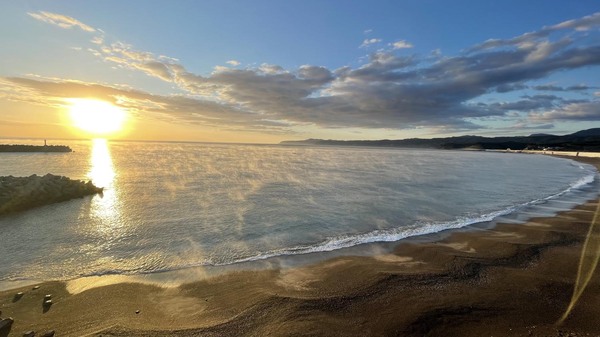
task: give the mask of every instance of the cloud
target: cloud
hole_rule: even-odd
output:
[[[62,28],[68,29],[76,27],[88,32],[93,32],[97,31],[93,28],[71,17],[63,15],[42,11],[35,13],[26,13],[36,19],[40,21],[52,24],[58,26]]]
[[[165,81],[170,82],[174,81],[176,74],[177,60],[166,56],[156,56],[149,52],[135,50],[131,45],[121,42],[107,43],[104,38],[96,37],[91,41],[99,47],[96,49],[91,49],[93,54],[109,62],[115,63],[120,67],[135,70],[139,70],[149,76],[158,78]]]
[[[547,85],[541,85],[533,86],[532,88],[536,90],[543,91],[555,91],[559,92],[572,91],[583,91],[595,89],[595,87],[591,87],[584,84],[581,84],[565,87],[558,86],[550,84],[545,84]]]
[[[259,67],[259,71],[266,74],[277,74],[286,72],[284,68],[278,65],[264,63]]]
[[[530,87],[522,83],[512,83],[510,84],[504,84],[498,85],[495,89],[496,92],[500,93],[504,93],[514,91],[523,90],[528,88]]]
[[[543,112],[535,113],[530,114],[531,120],[539,122],[560,120],[565,121],[565,120],[572,121],[596,121],[600,120],[600,100],[592,100],[594,101],[573,103]]]
[[[357,68],[345,67],[333,70],[313,65],[304,65],[294,70],[271,64],[263,64],[255,68],[237,69],[221,67],[207,77],[193,74],[180,64],[169,60],[160,60],[148,53],[137,51],[125,44],[109,45],[103,54],[119,58],[111,62],[124,62],[131,68],[140,70],[151,76],[175,83],[185,91],[227,106],[274,121],[282,121],[286,124],[310,124],[326,128],[360,127],[397,129],[423,127],[440,127],[460,129],[482,128],[476,122],[487,118],[508,119],[514,118],[514,114],[537,114],[574,103],[549,95],[526,96],[519,100],[499,103],[470,103],[474,99],[491,92],[503,93],[531,88],[526,82],[542,79],[557,72],[600,64],[600,44],[579,43],[587,38],[583,33],[571,32],[569,38],[527,40],[520,38],[498,41],[502,48],[474,48],[456,56],[437,57],[399,56],[391,50],[382,50],[370,54],[367,63]],[[587,23],[571,22],[572,27],[587,27],[592,24],[589,19],[583,18]],[[565,91],[585,90],[583,86],[564,87]],[[364,45],[379,43],[381,39],[366,39]],[[546,33],[533,32],[526,36],[542,36]]]
[[[527,121],[519,121],[511,126],[510,129],[529,130],[549,130],[554,128],[556,126],[552,123],[538,124],[531,124]]]
[[[0,96],[10,100],[48,106],[62,106],[67,98],[92,98],[107,101],[140,114],[145,118],[152,118],[185,124],[197,124],[217,126],[223,128],[252,128],[275,132],[287,124],[266,119],[261,115],[241,110],[234,106],[223,104],[176,95],[168,96],[151,94],[144,91],[107,86],[102,84],[60,80],[56,81],[15,77],[11,78],[0,78],[0,83],[4,88],[4,92],[0,92]]]
[[[394,50],[401,49],[413,48],[414,46],[410,43],[404,40],[401,40],[394,42],[390,45],[392,46]]]
[[[573,29],[577,31],[588,31],[599,26],[600,26],[600,12],[578,19],[570,20],[555,25],[548,28],[545,28],[541,31],[550,31],[562,29]]]
[[[541,91],[562,91],[566,90],[562,87],[555,86],[555,85],[548,84],[546,85],[538,85],[533,87],[533,89]]]
[[[176,85],[185,94],[178,96],[164,96],[95,84],[56,80],[46,81],[18,78],[6,79],[15,90],[10,89],[10,98],[49,103],[65,97],[92,95],[124,104],[154,116],[164,116],[185,123],[193,123],[276,132],[303,125],[325,128],[376,128],[387,129],[432,128],[448,130],[471,130],[484,127],[482,122],[490,119],[510,121],[522,119],[524,124],[541,128],[559,120],[598,120],[598,100],[584,91],[596,88],[587,85],[563,86],[559,84],[530,85],[559,72],[600,65],[600,44],[598,36],[600,13],[561,23],[505,40],[488,40],[456,55],[401,56],[394,50],[412,47],[407,41],[397,41],[389,48],[370,53],[365,63],[357,67],[346,66],[334,69],[316,65],[303,65],[294,69],[287,69],[279,65],[263,63],[259,66],[240,68],[237,60],[225,62],[233,67],[218,66],[208,75],[195,74],[174,58],[155,55],[119,41],[110,43],[101,31],[93,41],[93,54],[118,67],[140,72]],[[525,90],[549,91],[556,95],[525,95],[501,102],[487,102],[481,98],[490,93],[518,92]],[[363,48],[383,41],[373,38],[363,40]],[[587,94],[586,98],[577,100],[561,97],[568,91],[571,96]],[[567,35],[554,36],[559,31]]]
[[[325,84],[333,80],[333,76],[330,70],[324,67],[318,66],[304,65],[299,68],[298,73],[298,77],[309,82],[315,83],[319,85]]]
[[[91,39],[91,42],[98,45],[102,45],[104,42],[104,41],[103,37],[99,36],[96,36]]]
[[[527,48],[532,44],[541,39],[546,38],[553,33],[564,30],[573,30],[579,32],[584,32],[600,26],[600,12],[581,18],[567,21],[548,27],[544,27],[538,31],[526,33],[511,39],[491,39],[470,48],[470,51],[482,51],[488,49],[503,47],[507,46],[512,47],[517,46],[523,48]]]
[[[376,44],[381,42],[382,40],[378,38],[372,38],[370,39],[365,39],[361,45],[358,47],[363,48],[365,48],[373,44]]]
[[[533,96],[523,96],[521,100],[510,102],[501,102],[497,103],[487,104],[485,108],[489,109],[503,111],[511,111],[522,112],[537,111],[543,109],[549,109],[553,108],[560,103],[561,99],[560,97],[552,95],[537,95]]]
[[[594,89],[598,88],[596,87],[591,87],[584,84],[580,84],[576,85],[573,85],[565,88],[565,91],[582,91]]]
[[[134,65],[137,68],[146,72],[147,73],[166,81],[172,81],[173,75],[171,71],[168,66],[163,63],[155,61],[148,61],[146,62],[138,63]]]

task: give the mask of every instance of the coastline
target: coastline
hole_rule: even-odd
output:
[[[592,335],[600,335],[600,278],[596,272],[571,313],[561,325],[556,324],[569,305],[577,274],[581,250],[598,205],[598,198],[552,217],[534,218],[523,224],[499,224],[492,228],[478,228],[468,231],[453,231],[439,240],[407,240],[399,242],[392,253],[369,257],[339,257],[312,265],[295,268],[233,272],[177,287],[166,287],[137,283],[116,283],[71,294],[64,282],[47,282],[35,291],[31,286],[0,292],[0,308],[3,318],[10,316],[16,318],[9,335],[19,336],[29,329],[38,332],[54,329],[61,336],[99,335],[106,336],[132,336],[299,335],[380,336],[391,335],[414,336],[479,336],[484,335],[531,336]],[[42,297],[49,293],[53,294],[54,304],[46,311],[42,306]],[[600,159],[571,158],[600,167]],[[17,301],[13,294],[23,290],[24,296]]]

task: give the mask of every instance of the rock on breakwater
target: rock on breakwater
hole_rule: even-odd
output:
[[[40,206],[69,200],[99,193],[102,193],[103,189],[92,184],[91,181],[86,182],[78,180],[74,180],[67,177],[48,174],[44,176],[39,176],[34,174],[28,177],[18,177],[8,176],[0,177],[0,215],[21,211]]]
[[[0,144],[0,152],[72,152],[72,150],[69,146],[61,145],[46,145],[42,146],[30,145],[4,145]]]

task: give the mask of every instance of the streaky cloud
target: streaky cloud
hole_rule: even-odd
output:
[[[69,29],[75,27],[79,28],[87,32],[96,32],[96,29],[77,20],[72,17],[64,15],[48,12],[42,11],[34,13],[26,13],[30,16],[40,21],[51,24],[55,25],[62,28]]]

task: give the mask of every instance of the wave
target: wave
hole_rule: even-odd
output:
[[[570,189],[568,189],[562,192],[562,193],[566,193],[572,189],[578,189],[586,185],[590,184],[594,181],[596,176],[596,172],[594,172],[580,179],[572,184],[571,185]]]
[[[467,226],[478,223],[490,221],[497,217],[512,213],[516,207],[509,207],[509,208],[472,218],[464,217],[450,222],[428,223],[418,223],[409,227],[394,228],[386,230],[375,230],[370,232],[354,235],[334,237],[315,245],[305,245],[269,251],[261,254],[236,260],[232,262],[214,263],[209,263],[204,265],[217,266],[223,266],[268,259],[275,257],[280,257],[333,251],[352,247],[363,244],[382,242],[394,242],[411,237],[440,232],[445,230],[461,228]]]

